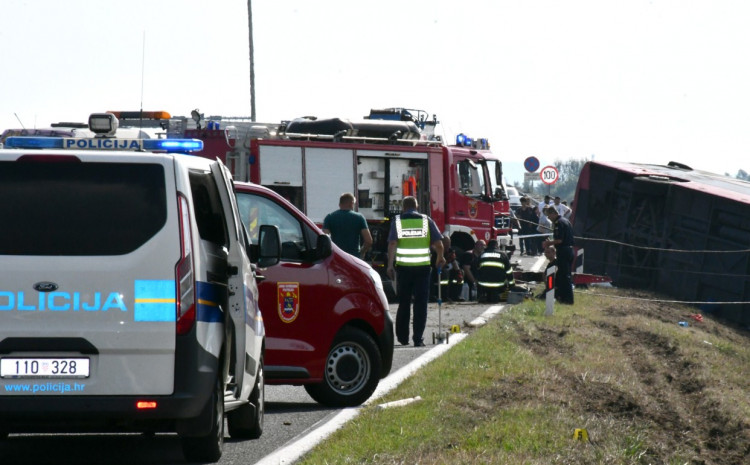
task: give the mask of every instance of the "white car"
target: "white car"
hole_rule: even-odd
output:
[[[515,187],[509,186],[506,189],[506,193],[509,199],[510,204],[510,208],[514,211],[521,206],[520,200],[522,196]]]

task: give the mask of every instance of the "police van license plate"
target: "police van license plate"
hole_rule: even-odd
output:
[[[0,362],[0,377],[5,378],[25,378],[29,377],[54,378],[83,378],[89,376],[89,358],[3,358]]]

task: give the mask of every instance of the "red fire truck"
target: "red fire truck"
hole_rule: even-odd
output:
[[[253,123],[247,119],[210,116],[205,118],[194,110],[192,118],[172,118],[169,122],[168,137],[195,138],[204,141],[204,150],[197,155],[222,159],[232,171],[237,181],[249,181],[266,186],[284,196],[319,225],[326,215],[337,208],[339,196],[344,192],[353,192],[358,198],[358,210],[368,221],[374,241],[370,263],[384,276],[390,218],[400,212],[402,198],[409,195],[417,197],[422,212],[430,215],[456,248],[469,251],[477,240],[496,239],[512,251],[509,201],[504,186],[501,159],[491,152],[487,139],[472,139],[462,134],[458,135],[454,145],[449,145],[437,134],[438,122],[434,115],[430,120],[424,111],[399,108],[373,110],[362,120],[301,118],[276,124]]]

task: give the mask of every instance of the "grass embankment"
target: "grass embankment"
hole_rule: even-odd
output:
[[[544,302],[528,301],[511,307],[376,403],[420,396],[423,400],[401,407],[382,409],[366,406],[359,416],[306,456],[303,464],[602,464],[750,464],[750,337],[747,332],[731,328],[704,315],[703,323],[689,317],[697,311],[690,307],[620,299],[615,296],[634,296],[632,291],[596,289],[596,293],[576,292],[576,306],[556,306],[554,316],[544,316]],[[689,327],[679,326],[678,321],[688,321]]]

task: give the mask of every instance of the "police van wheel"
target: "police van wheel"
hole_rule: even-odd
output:
[[[224,435],[224,398],[223,400],[224,389],[221,381],[217,379],[208,408],[212,409],[210,413],[211,425],[210,430],[206,435],[200,436],[184,436],[180,437],[182,446],[183,454],[188,462],[215,462],[220,459],[223,451]]]
[[[250,403],[228,413],[227,418],[227,423],[229,435],[233,438],[242,439],[257,439],[262,435],[264,424],[265,402],[265,386],[263,366],[263,360],[261,359],[260,366],[254,388],[249,399]]]
[[[370,397],[378,385],[382,362],[379,350],[373,338],[363,331],[355,328],[344,328],[335,339],[327,358],[323,383],[305,385],[305,389],[314,400],[324,405],[335,407],[344,407],[360,405]]]

